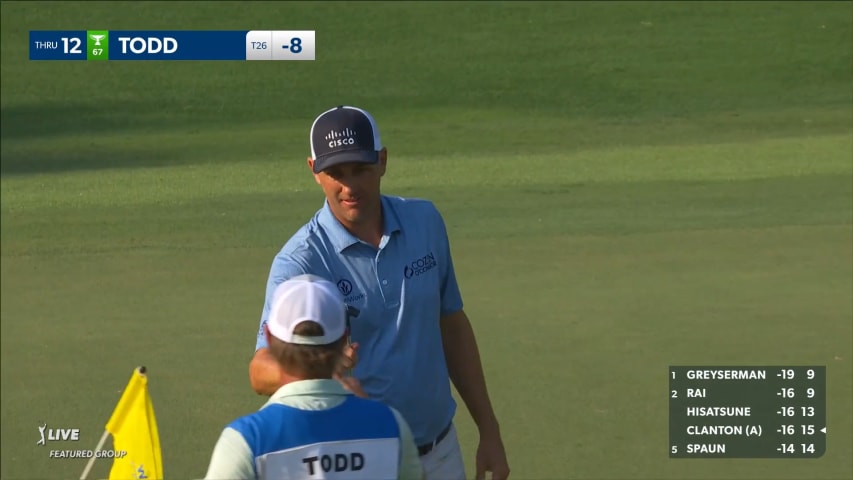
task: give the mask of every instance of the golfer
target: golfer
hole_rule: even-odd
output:
[[[479,429],[479,444],[475,458],[477,479],[491,471],[493,480],[507,479],[509,469],[498,423],[489,398],[473,329],[465,312],[454,269],[444,221],[434,204],[426,200],[381,195],[380,182],[387,169],[388,151],[382,145],[375,121],[368,112],[352,106],[340,106],[324,112],[314,120],[310,133],[311,154],[306,163],[325,195],[324,206],[288,240],[272,262],[254,355],[249,367],[251,385],[257,393],[268,395],[276,390],[281,373],[263,331],[269,319],[275,291],[279,283],[300,274],[314,274],[332,280],[346,303],[361,312],[351,323],[352,348],[348,352],[354,375],[370,398],[378,399],[400,411],[412,429],[427,480],[465,479],[465,469],[453,421],[457,406],[451,394],[451,379]]]
[[[259,411],[235,420],[224,429],[214,449],[205,479],[360,479],[367,480],[390,479],[423,479],[423,471],[409,427],[397,411],[377,401],[357,397],[345,390],[341,382],[333,378],[346,342],[346,308],[335,285],[315,276],[303,275],[282,283],[274,290],[264,331],[269,354],[279,365],[277,387],[270,399]],[[349,384],[357,390],[358,384],[350,379]]]

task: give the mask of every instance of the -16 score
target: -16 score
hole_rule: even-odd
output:
[[[785,398],[795,398],[795,388],[784,388],[780,390],[776,395]],[[811,399],[815,397],[815,389],[810,387],[805,390],[807,398]]]
[[[781,425],[777,432],[787,436],[790,435],[795,435],[796,433],[795,425]],[[805,425],[801,425],[802,435],[814,435],[816,430],[814,424]]]

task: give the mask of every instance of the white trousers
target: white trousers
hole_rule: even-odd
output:
[[[458,439],[456,430],[454,424],[451,428],[446,437],[433,448],[430,452],[425,455],[420,457],[425,473],[426,480],[465,480],[465,469],[460,445]]]

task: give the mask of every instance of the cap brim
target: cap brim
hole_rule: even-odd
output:
[[[339,341],[344,336],[345,330],[337,334],[337,332],[332,332],[332,334],[327,334],[319,337],[313,336],[292,335],[291,338],[284,343],[287,343],[298,345],[310,345],[319,346],[330,345]]]
[[[378,163],[379,156],[379,152],[375,151],[354,150],[340,152],[320,157],[315,160],[313,166],[314,173],[319,173],[326,169],[336,165],[347,163],[361,163],[374,164]]]

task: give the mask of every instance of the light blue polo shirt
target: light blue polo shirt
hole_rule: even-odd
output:
[[[351,322],[352,341],[359,343],[358,362],[353,373],[369,396],[382,401],[398,410],[409,424],[418,445],[433,441],[454,416],[457,405],[453,399],[443,351],[439,321],[441,316],[459,311],[463,305],[454,270],[444,221],[435,206],[427,200],[396,197],[382,195],[384,230],[378,250],[349,233],[332,214],[327,203],[284,246],[273,261],[267,285],[266,296],[255,350],[267,346],[262,328],[268,319],[271,295],[278,284],[296,275],[315,274],[336,283],[346,303],[361,311]]]

